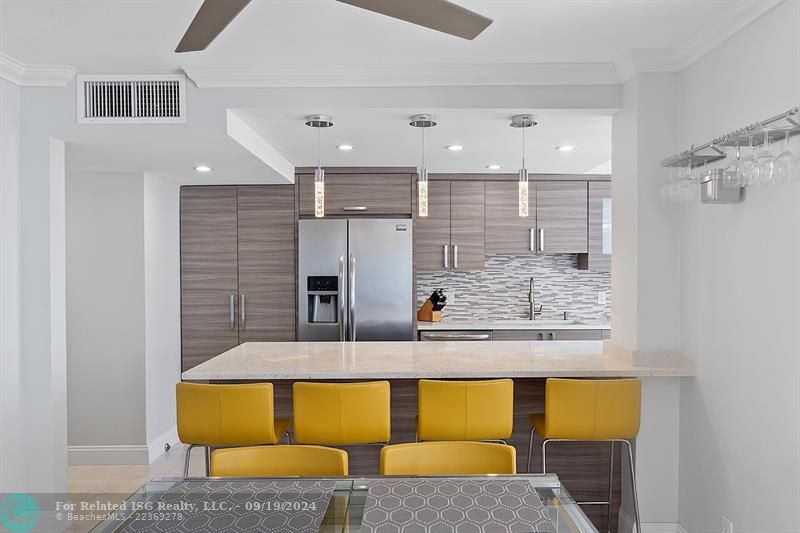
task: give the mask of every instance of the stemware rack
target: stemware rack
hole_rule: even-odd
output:
[[[790,137],[800,134],[800,106],[767,119],[730,132],[699,146],[692,146],[687,150],[671,156],[661,161],[661,167],[689,167],[694,168],[709,164],[726,158],[726,154],[720,147],[750,146],[751,141],[753,146],[760,146],[764,144],[766,139],[767,144],[783,140],[788,132]]]

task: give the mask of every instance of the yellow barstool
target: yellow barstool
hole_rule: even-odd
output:
[[[512,446],[494,443],[462,441],[433,441],[427,442],[399,444],[386,446],[380,450],[380,475],[455,475],[516,474],[516,450]]]
[[[290,419],[274,419],[274,396],[272,383],[216,385],[218,384],[201,384],[180,382],[176,386],[177,420],[178,435],[181,442],[189,444],[185,459],[184,476],[188,477],[190,453],[194,447],[201,446],[206,448],[206,475],[210,472],[210,448],[275,444],[287,433]]]
[[[320,446],[292,445],[276,445],[217,449],[211,453],[211,475],[219,477],[257,477],[280,476],[348,476],[348,453],[342,450]]]
[[[417,438],[421,441],[503,441],[512,435],[513,427],[513,380],[509,379],[483,380],[479,381],[433,380],[421,379],[418,383],[418,399]]]
[[[341,446],[366,444],[387,443],[391,440],[390,401],[390,385],[388,381],[335,383],[294,382],[293,387],[294,436],[296,443]]]
[[[545,399],[545,414],[529,414],[531,425],[527,470],[530,471],[534,432],[542,437],[542,472],[546,473],[546,446],[549,442],[568,441],[600,441],[611,442],[611,471],[609,477],[609,502],[590,502],[597,504],[607,504],[609,508],[609,521],[611,512],[611,489],[613,481],[614,443],[621,442],[626,446],[630,465],[630,477],[633,490],[633,501],[637,531],[641,533],[641,528],[632,449],[630,441],[638,435],[640,424],[641,396],[641,382],[636,379],[591,380],[587,379],[550,379],[546,380]]]

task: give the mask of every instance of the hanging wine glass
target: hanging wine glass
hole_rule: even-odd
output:
[[[735,152],[736,156],[735,160],[731,161],[731,164],[724,169],[722,181],[724,186],[732,188],[737,187],[741,187],[743,179],[741,164],[741,156],[739,144],[737,143]]]
[[[750,186],[754,186],[758,185],[757,178],[753,171],[755,166],[755,158],[752,135],[748,137],[749,149],[748,153],[745,157],[741,159],[741,164],[743,185]]]
[[[765,129],[763,131],[763,139],[762,148],[756,157],[754,172],[757,173],[759,183],[763,185],[769,185],[774,183],[774,165],[775,159],[769,148],[769,131]]]
[[[800,160],[790,149],[789,141],[790,135],[787,130],[784,140],[784,150],[775,160],[774,172],[776,183],[783,183],[791,181],[793,179],[800,179]]]

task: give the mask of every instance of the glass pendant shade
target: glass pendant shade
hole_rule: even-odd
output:
[[[518,197],[518,213],[520,217],[529,217],[529,200],[528,177],[528,173],[527,169],[523,168],[519,170]]]
[[[314,216],[318,218],[324,217],[325,213],[324,192],[325,188],[324,177],[324,170],[320,168],[315,169],[314,182]]]
[[[418,216],[423,217],[428,217],[428,169],[421,168],[418,172]]]

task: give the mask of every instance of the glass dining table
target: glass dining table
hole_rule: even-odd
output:
[[[355,533],[426,532],[480,532],[484,533],[515,532],[598,532],[554,474],[520,474],[514,475],[394,477],[292,478],[167,478],[150,481],[125,500],[102,522],[91,531],[100,533],[125,532],[253,531]]]

